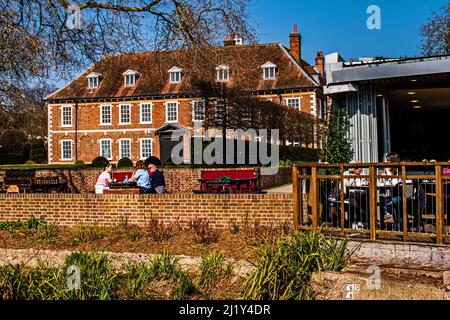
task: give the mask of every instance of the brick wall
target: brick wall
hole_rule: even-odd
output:
[[[93,193],[96,182],[98,177],[103,169],[55,169],[47,170],[35,170],[35,177],[48,177],[59,176],[62,181],[68,181],[71,193]],[[197,179],[201,177],[201,171],[205,169],[180,168],[165,168],[164,174],[168,190],[172,193],[190,193],[192,190],[200,188]],[[292,182],[291,168],[279,168],[278,174],[271,176],[261,176],[261,187],[264,189],[290,183]],[[5,170],[0,170],[0,182],[4,181]],[[126,170],[117,170],[114,172],[128,171],[132,171],[131,168]]]
[[[129,223],[145,227],[153,216],[167,224],[178,220],[182,227],[186,227],[192,218],[208,218],[214,228],[228,228],[230,219],[236,219],[239,223],[247,217],[251,223],[255,219],[263,225],[269,225],[278,222],[292,221],[292,194],[240,195],[207,195],[185,194],[153,195],[106,195],[84,194],[0,194],[0,221],[12,221],[29,219],[32,215],[38,218],[42,217],[49,223],[53,223],[63,226],[75,226],[81,223],[97,223],[101,226],[111,226],[116,224],[122,219],[126,217]]]

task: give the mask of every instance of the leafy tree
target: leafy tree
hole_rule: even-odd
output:
[[[347,110],[344,108],[335,106],[330,113],[329,122],[328,121],[325,144],[321,152],[320,157],[322,161],[333,164],[348,163],[351,161],[353,154],[350,141],[348,137],[348,130],[350,125]]]
[[[428,55],[437,55],[450,54],[450,3],[446,4],[448,5],[442,7],[439,13],[433,12],[432,16],[425,25],[420,27],[420,34],[424,37],[422,47],[423,54]]]

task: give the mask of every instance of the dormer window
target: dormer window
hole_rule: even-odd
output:
[[[182,78],[182,74],[183,70],[181,68],[174,66],[168,71],[169,73],[169,77],[170,83],[180,83]]]
[[[92,72],[87,76],[88,82],[88,88],[91,89],[99,87],[100,79],[103,78],[103,75],[99,74],[101,73]]]
[[[124,79],[124,83],[125,87],[128,87],[135,86],[137,78],[140,74],[138,71],[132,70],[127,70],[127,71],[123,73]]]
[[[260,67],[263,69],[263,79],[266,80],[274,80],[276,76],[276,70],[277,66],[271,62],[269,61]]]
[[[224,82],[225,82],[229,81],[230,75],[230,68],[227,66],[225,65],[221,65],[216,68],[217,74],[217,81]]]

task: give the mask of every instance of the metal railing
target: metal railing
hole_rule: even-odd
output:
[[[450,167],[450,163],[401,163],[343,164],[339,165],[317,164],[297,165],[293,167],[294,225],[299,230],[321,230],[328,232],[351,235],[357,237],[368,238],[372,240],[385,239],[426,242],[435,241],[438,245],[450,240],[450,177],[442,173],[445,168]]]

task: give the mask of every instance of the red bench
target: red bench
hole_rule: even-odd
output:
[[[116,179],[119,182],[124,181],[127,175],[129,180],[132,176],[133,175],[133,171],[128,171],[130,172],[113,172],[112,175],[112,179]]]
[[[201,179],[197,179],[200,181],[200,190],[194,190],[195,194],[196,193],[219,192],[220,190],[224,190],[225,185],[229,192],[258,192],[258,172],[254,169],[243,169],[241,170],[201,170]],[[229,177],[232,181],[228,182],[224,179],[220,181],[222,177]]]

